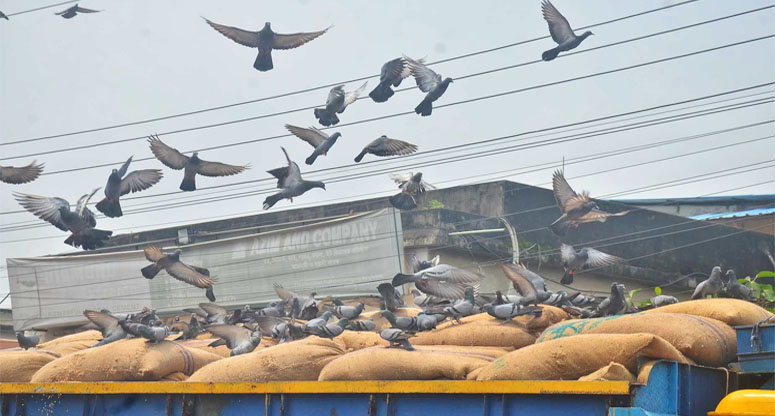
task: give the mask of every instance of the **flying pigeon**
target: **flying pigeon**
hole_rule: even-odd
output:
[[[611,287],[611,292],[608,298],[604,299],[597,307],[598,313],[603,316],[623,314],[627,312],[629,308],[624,294],[625,292],[625,286],[616,282],[612,282]]]
[[[677,303],[680,301],[676,297],[667,295],[658,295],[650,299],[652,307],[659,307]]]
[[[81,247],[85,250],[93,250],[103,246],[112,234],[112,231],[107,231],[94,228],[96,224],[96,219],[92,211],[86,207],[90,198],[101,188],[96,188],[90,194],[86,194],[80,197],[76,205],[76,211],[71,211],[69,202],[64,199],[56,197],[46,197],[15,192],[14,196],[21,206],[38,217],[50,223],[61,230],[70,232],[72,234],[63,242],[74,247]]]
[[[272,338],[280,340],[281,343],[284,342],[303,338],[304,336],[301,326],[293,322],[293,319],[289,320],[277,317],[267,316],[260,316],[253,319],[263,334],[271,334]]]
[[[587,191],[577,194],[570,186],[564,177],[563,173],[559,170],[554,172],[553,179],[553,191],[557,204],[562,211],[562,215],[550,225],[550,229],[558,236],[564,236],[570,226],[578,227],[578,224],[597,221],[605,222],[608,217],[617,216],[622,216],[628,214],[629,210],[616,213],[609,213],[600,210],[595,202],[591,200]]]
[[[511,303],[505,303],[507,304],[495,305],[489,305],[485,306],[486,313],[496,318],[501,319],[507,322],[518,316],[529,314],[535,316],[539,316],[543,313],[540,307],[530,306],[520,306],[519,304]]]
[[[414,274],[396,274],[392,281],[394,287],[409,283],[414,283],[417,289],[424,293],[447,299],[462,299],[465,295],[466,286],[477,286],[482,278],[477,274],[445,264],[441,264],[427,269]]]
[[[461,323],[460,318],[474,314],[475,303],[473,287],[466,287],[464,295],[464,299],[456,302],[452,305],[443,309],[444,314],[453,318],[456,322]]]
[[[56,12],[55,15],[59,15],[66,19],[70,19],[74,17],[79,13],[96,13],[102,10],[95,10],[79,7],[77,3],[75,5],[65,10],[60,12]]]
[[[85,310],[83,313],[86,318],[99,327],[104,338],[96,344],[95,347],[107,344],[121,339],[126,338],[127,334],[119,324],[119,319],[109,314],[91,310]]]
[[[0,18],[2,18],[6,20],[9,20],[9,17],[1,11],[0,12]]]
[[[581,36],[576,36],[565,17],[554,7],[550,1],[544,0],[542,4],[542,11],[544,19],[547,21],[552,39],[559,45],[554,48],[543,52],[542,57],[543,61],[550,61],[556,58],[560,52],[568,51],[577,47],[584,40],[589,36],[593,34],[591,31],[585,31]]]
[[[416,152],[419,146],[401,140],[388,138],[386,135],[382,135],[382,136],[369,143],[354,159],[355,162],[360,162],[366,154],[370,153],[380,157],[395,156],[402,156],[409,155]]]
[[[199,159],[198,152],[194,152],[191,157],[185,156],[176,149],[169,146],[164,143],[156,136],[150,136],[149,141],[150,147],[155,157],[161,161],[166,166],[173,169],[178,170],[184,169],[184,177],[179,189],[186,191],[192,191],[196,190],[195,178],[197,174],[212,177],[229,176],[237,174],[249,168],[248,164],[244,166],[230,165],[218,162],[210,162]]]
[[[389,201],[391,205],[402,210],[410,210],[417,207],[417,202],[416,198],[421,194],[425,193],[427,189],[435,189],[435,187],[424,181],[421,172],[414,174],[410,172],[405,174],[391,174],[390,177],[394,182],[396,182],[401,190],[401,192],[389,198]]]
[[[312,165],[319,155],[326,155],[331,148],[342,135],[337,131],[330,136],[322,131],[314,127],[304,128],[286,124],[285,126],[292,134],[310,144],[314,149],[313,153],[304,161],[308,165]]]
[[[268,71],[273,69],[273,65],[271,53],[273,49],[278,49],[283,50],[296,48],[305,44],[325,33],[330,27],[320,31],[307,33],[281,34],[273,32],[270,26],[270,22],[266,22],[264,27],[260,31],[256,32],[218,24],[206,19],[204,20],[214,29],[226,37],[241,45],[253,48],[258,48],[258,55],[254,63],[254,68],[260,71]]]
[[[20,347],[26,350],[30,348],[34,348],[40,341],[39,336],[35,334],[29,336],[25,336],[23,332],[16,332],[16,338]]]
[[[353,91],[345,92],[344,85],[340,85],[333,88],[330,91],[324,108],[314,108],[314,115],[322,125],[327,126],[337,125],[340,121],[337,115],[343,113],[348,106],[356,101],[366,87],[367,81],[360,87]]]
[[[420,90],[427,93],[425,97],[415,109],[415,113],[425,116],[431,115],[432,111],[432,103],[442,96],[449,85],[453,80],[448,77],[442,80],[442,76],[425,66],[422,62],[409,59],[411,58],[404,57],[408,62],[408,66],[412,75],[415,79]]]
[[[513,286],[520,296],[517,302],[523,306],[530,304],[536,304],[542,300],[549,297],[545,285],[544,279],[537,274],[518,264],[501,264],[501,268],[506,276],[512,283]]]
[[[317,302],[315,299],[316,293],[312,292],[307,299],[302,302],[301,297],[297,294],[284,288],[283,286],[277,283],[273,283],[275,291],[282,301],[286,304],[291,304],[291,316],[294,318],[299,318],[303,315],[313,315],[310,317],[301,319],[309,320],[317,316],[318,309],[317,306]]]
[[[307,181],[302,178],[298,165],[290,159],[286,150],[282,148],[289,166],[274,169],[267,172],[278,179],[277,186],[281,191],[266,198],[263,204],[263,209],[267,210],[283,199],[288,199],[292,202],[294,197],[300,196],[309,190],[315,188],[321,188],[325,190],[325,183],[318,181]]]
[[[698,284],[690,299],[703,299],[710,295],[711,296],[715,296],[719,294],[723,288],[722,273],[721,267],[715,265],[708,279]]]
[[[197,318],[197,315],[192,313],[190,319],[189,323],[182,322],[177,322],[173,324],[170,328],[172,330],[178,330],[181,334],[175,341],[183,340],[194,339],[198,336],[201,331],[201,327]]]
[[[604,253],[589,247],[583,248],[577,251],[571,246],[566,244],[562,244],[560,250],[561,257],[565,271],[560,283],[567,285],[573,283],[573,278],[576,271],[585,269],[605,266],[617,263],[623,261],[621,258]]]
[[[436,266],[440,263],[440,256],[438,255],[429,260],[421,260],[415,255],[417,254],[412,254],[412,260],[411,264],[414,274],[420,271],[431,267]]]
[[[33,181],[39,177],[43,170],[44,164],[36,164],[34,160],[33,162],[26,166],[20,167],[0,166],[0,182],[11,184],[24,184]]]
[[[225,344],[231,351],[230,356],[234,356],[251,352],[258,346],[261,340],[261,333],[260,329],[252,331],[244,327],[240,327],[232,325],[211,325],[205,329],[214,335],[223,339],[227,343]]]
[[[389,311],[394,311],[400,306],[404,306],[405,304],[403,298],[399,292],[389,283],[382,283],[376,288],[381,295],[383,300],[383,305],[382,309],[386,309]]]
[[[127,171],[133,157],[131,157],[118,169],[113,169],[108,179],[105,189],[105,197],[95,205],[97,209],[108,217],[114,218],[123,216],[119,200],[119,197],[127,194],[131,192],[138,192],[149,188],[160,181],[162,174],[161,170],[155,169],[136,170],[127,175]]]
[[[180,259],[182,251],[178,249],[171,254],[165,254],[160,247],[150,246],[144,249],[144,253],[147,260],[154,263],[141,269],[143,276],[148,279],[153,279],[161,270],[165,270],[172,277],[193,286],[206,289],[206,296],[212,302],[216,301],[212,286],[214,281],[211,277],[208,269],[185,264]]]
[[[384,310],[380,312],[380,316],[386,318],[393,328],[398,328],[404,330],[413,331],[417,330],[417,317],[396,317],[395,314],[389,311]]]
[[[748,287],[742,284],[740,284],[735,273],[733,269],[729,269],[726,271],[725,294],[729,297],[745,300],[752,300],[752,290]]]
[[[412,346],[408,340],[412,335],[398,328],[387,328],[380,331],[380,336],[381,338],[390,342],[390,346],[399,346],[403,348],[408,351],[416,350]]]
[[[309,327],[308,331],[313,334],[323,338],[327,338],[331,339],[341,334],[344,330],[348,323],[348,319],[340,319],[337,323],[323,326],[319,327]]]
[[[368,94],[377,103],[385,102],[395,94],[391,87],[398,87],[404,79],[411,75],[411,71],[408,65],[408,59],[402,57],[394,59],[385,63],[381,68],[380,81],[376,88]],[[419,59],[414,61],[423,64],[423,59]]]
[[[360,320],[352,321],[347,324],[346,329],[356,331],[371,331],[375,330],[376,326],[375,322],[370,319],[365,320]]]

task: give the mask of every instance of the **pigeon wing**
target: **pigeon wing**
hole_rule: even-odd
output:
[[[214,282],[211,278],[197,271],[193,268],[179,261],[169,264],[165,269],[168,274],[177,279],[184,282],[197,287],[204,288],[211,286]]]
[[[334,109],[338,106],[336,102],[341,100],[342,103],[344,101],[343,96],[345,96],[344,85],[338,85],[340,86],[333,87],[330,91],[326,101],[326,108],[328,109],[333,107]]]
[[[226,309],[216,304],[204,302],[197,305],[209,315],[220,316],[226,316],[227,314]]]
[[[189,159],[188,157],[181,154],[178,150],[167,145],[160,140],[157,136],[154,135],[149,137],[149,142],[151,150],[155,157],[161,161],[167,167],[177,170],[183,169],[186,165]]]
[[[373,153],[378,156],[402,156],[411,154],[417,152],[418,146],[408,142],[396,139],[384,138],[383,145],[381,146],[375,146],[375,150]]]
[[[276,325],[281,324],[287,322],[287,321],[279,317],[271,316],[257,316],[252,319],[257,325],[260,329],[261,333],[266,334],[271,334],[273,329]]]
[[[205,18],[205,21],[214,29],[226,37],[241,45],[253,48],[258,48],[258,32],[249,31],[234,27],[217,24]]]
[[[501,268],[506,276],[512,283],[514,287],[519,293],[521,296],[535,300],[537,299],[537,290],[533,283],[533,279],[531,274],[536,276],[539,278],[536,274],[518,265],[506,264],[501,264]]]
[[[91,310],[87,310],[83,312],[83,313],[86,318],[99,327],[103,330],[103,332],[118,326],[118,319],[108,314],[96,311]]]
[[[138,192],[149,188],[160,181],[163,176],[161,170],[155,169],[147,169],[141,170],[134,171],[122,179],[120,189],[120,195],[125,195],[129,193]]]
[[[77,6],[72,6],[60,12],[56,12],[53,14],[57,15],[61,15],[65,14],[69,12],[75,11],[77,10]]]
[[[576,220],[580,223],[585,223],[598,221],[601,222],[605,222],[608,217],[618,216],[622,216],[631,212],[629,210],[623,211],[616,213],[610,213],[602,211],[597,209],[594,209],[589,212]]]
[[[542,3],[542,13],[544,18],[548,24],[550,33],[552,38],[556,43],[561,44],[575,37],[575,35],[568,22],[565,18],[553,5],[550,1],[546,0]]]
[[[275,49],[292,49],[303,45],[320,36],[325,33],[330,27],[320,31],[307,33],[285,34],[279,34],[275,33],[272,47]]]
[[[418,61],[409,61],[409,66],[411,73],[415,78],[418,87],[424,92],[429,92],[437,87],[442,81],[441,76]]]
[[[569,263],[573,261],[575,259],[576,255],[576,250],[571,246],[566,244],[562,244],[560,250],[561,260],[562,258],[563,262]]]
[[[76,10],[77,12],[82,13],[94,13],[101,12],[101,10],[96,10],[85,8],[78,6],[77,5]]]
[[[273,286],[276,293],[281,300],[286,303],[290,303],[293,298],[299,298],[299,296],[295,293],[286,289],[281,285],[273,282]]]
[[[87,208],[88,202],[93,196],[101,188],[96,188],[89,194],[85,194],[78,199],[76,206],[78,215],[92,227],[96,227],[96,219],[92,211]]]
[[[399,188],[403,188],[404,184],[411,180],[413,176],[413,172],[409,172],[407,173],[395,174],[391,174],[389,175],[390,179],[394,181],[395,183],[399,185]]]
[[[316,148],[328,138],[328,136],[320,130],[314,127],[307,128],[303,128],[291,125],[286,124],[285,126],[287,130],[297,137],[303,140],[309,144],[314,148]]]
[[[0,182],[3,182],[11,184],[22,184],[30,182],[38,178],[42,171],[43,164],[36,164],[35,161],[26,166],[22,167],[6,167],[0,166]]]
[[[38,217],[50,223],[63,231],[68,231],[67,227],[62,220],[60,212],[61,207],[70,210],[70,205],[66,200],[56,197],[47,197],[14,192],[15,199],[20,203],[20,205]]]
[[[127,173],[129,165],[131,164],[133,157],[134,156],[130,156],[126,162],[124,162],[118,172],[119,177],[123,177]]]
[[[211,325],[206,327],[207,331],[225,340],[227,343],[228,348],[232,349],[236,346],[248,340],[250,332],[247,328],[230,325],[226,325],[221,324],[217,325]]]
[[[240,173],[249,168],[249,166],[243,166],[231,165],[218,162],[212,162],[201,160],[198,166],[197,171],[199,174],[210,177],[218,177],[235,175]]]
[[[166,257],[166,255],[159,246],[149,246],[144,249],[144,254],[146,259],[151,262],[155,263],[162,259]]]
[[[609,265],[617,263],[624,260],[619,257],[607,254],[592,248],[586,248],[587,254],[588,255],[587,264],[591,267],[600,267]]]
[[[441,281],[457,283],[475,283],[480,281],[481,277],[474,273],[452,266],[444,264],[440,264],[429,268],[422,271],[421,274],[423,280],[427,279]]]
[[[431,280],[421,281],[415,282],[415,286],[422,292],[438,298],[447,299],[460,299],[464,298],[466,285],[458,283],[443,282]]]
[[[588,200],[588,196],[585,194],[579,195],[569,185],[562,172],[558,170],[554,172],[553,179],[553,191],[557,204],[564,213],[576,207],[581,205]]]
[[[343,108],[355,102],[365,89],[368,83],[369,82],[364,82],[358,89],[345,93]]]
[[[387,80],[391,81],[405,78],[410,75],[410,71],[406,70],[405,72],[406,63],[403,58],[397,58],[387,62],[383,65],[381,69],[380,80],[383,81]],[[407,76],[401,76],[406,72]]]

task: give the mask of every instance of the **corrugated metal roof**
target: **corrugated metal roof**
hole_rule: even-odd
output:
[[[770,208],[765,208],[755,209],[733,212],[715,213],[711,213],[693,216],[688,218],[695,220],[710,220],[715,219],[734,218],[750,216],[755,216],[771,214],[775,214],[775,206]]]
[[[731,204],[745,202],[753,203],[758,202],[766,202],[775,201],[775,194],[756,194],[752,195],[741,195],[719,196],[697,197],[660,198],[632,199],[611,199],[614,201],[634,205],[661,205],[673,203],[695,205],[702,205],[709,204],[718,205]]]

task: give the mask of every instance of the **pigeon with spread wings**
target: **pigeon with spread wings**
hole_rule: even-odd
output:
[[[403,174],[391,174],[390,176],[393,181],[396,182],[401,190],[401,192],[389,198],[391,205],[402,210],[410,210],[417,207],[417,202],[416,198],[421,194],[425,193],[427,189],[435,189],[435,187],[423,180],[421,171],[415,174],[410,172]]]
[[[620,257],[607,254],[592,248],[586,247],[577,251],[574,247],[562,243],[560,252],[565,272],[560,283],[567,285],[573,283],[574,274],[578,270],[607,266],[623,261]]]
[[[337,131],[330,136],[322,131],[314,127],[304,128],[286,124],[285,126],[292,134],[310,144],[314,149],[313,153],[304,161],[308,165],[312,165],[319,155],[326,155],[331,148],[342,135]]]
[[[414,77],[420,90],[427,93],[425,97],[415,109],[415,113],[425,116],[431,115],[432,111],[432,103],[434,102],[444,94],[449,85],[453,80],[449,77],[442,79],[441,75],[428,68],[420,61],[416,61],[404,56],[407,61],[411,73]]]
[[[96,219],[93,213],[87,206],[89,199],[101,188],[96,188],[90,194],[86,194],[80,197],[76,205],[76,210],[72,211],[69,202],[62,198],[54,197],[47,197],[15,192],[14,196],[21,206],[41,219],[46,221],[63,231],[67,231],[72,234],[63,242],[74,247],[81,247],[85,250],[93,250],[103,246],[112,234],[112,231],[107,231],[94,228],[96,224]]]
[[[151,169],[137,170],[127,174],[128,168],[132,160],[132,156],[118,169],[113,169],[107,181],[105,188],[105,197],[95,205],[97,209],[108,217],[115,218],[123,215],[119,200],[119,197],[132,192],[138,192],[149,188],[160,181],[162,174],[161,170],[155,169]]]
[[[482,279],[482,277],[474,273],[446,264],[441,264],[413,274],[396,274],[391,282],[394,287],[409,283],[414,283],[418,290],[427,294],[446,299],[463,299],[465,295],[465,291],[468,286],[474,287],[475,291],[478,291],[478,287]]]
[[[367,85],[367,82],[354,91],[345,92],[344,85],[340,85],[333,88],[330,91],[324,108],[314,108],[314,115],[322,125],[329,126],[338,124],[340,120],[337,115],[343,113],[348,106],[356,101]]]
[[[254,63],[254,68],[260,71],[268,71],[273,69],[272,50],[277,49],[291,49],[299,47],[324,34],[330,27],[320,31],[306,33],[284,34],[275,33],[271,28],[270,22],[266,22],[264,27],[259,31],[250,31],[234,27],[222,25],[211,21],[205,18],[205,21],[214,29],[226,37],[241,45],[258,49],[258,55]]]
[[[393,156],[404,156],[417,152],[418,146],[402,140],[388,138],[386,135],[382,135],[382,136],[369,143],[355,158],[355,162],[360,162],[367,153],[382,157]]]
[[[278,179],[277,186],[281,191],[266,198],[263,204],[263,209],[267,210],[283,199],[288,199],[292,202],[294,197],[300,196],[309,190],[315,188],[321,188],[325,190],[325,183],[318,181],[307,181],[302,178],[298,165],[290,159],[286,150],[282,148],[289,166],[278,168],[268,171],[272,175]]]
[[[608,217],[628,215],[629,210],[623,211],[616,213],[610,213],[600,210],[597,204],[591,200],[587,191],[583,191],[578,195],[570,186],[561,171],[555,171],[553,177],[553,191],[556,202],[563,214],[548,227],[558,236],[564,236],[571,226],[576,227],[582,223],[595,222],[593,221],[605,222]]]
[[[544,0],[541,6],[544,19],[547,21],[552,39],[559,45],[542,53],[542,59],[545,61],[550,61],[556,58],[560,52],[568,51],[574,49],[589,36],[593,34],[591,31],[587,31],[578,37],[572,29],[567,20],[553,5],[550,1]]]
[[[98,10],[89,9],[81,7],[76,3],[74,6],[70,7],[65,10],[60,12],[56,12],[55,15],[58,15],[66,19],[70,19],[74,17],[80,13],[97,13],[102,11]]]
[[[119,324],[119,319],[108,313],[91,310],[85,310],[83,313],[85,317],[91,321],[94,325],[98,326],[104,338],[93,347],[101,346],[127,337],[127,334]]]
[[[184,169],[184,177],[179,189],[186,191],[192,191],[196,190],[195,178],[197,174],[212,177],[230,176],[240,173],[249,168],[248,164],[244,166],[231,165],[218,162],[211,162],[199,159],[198,152],[194,152],[190,157],[184,155],[176,149],[169,146],[164,143],[156,136],[150,136],[149,141],[150,147],[155,157],[161,161],[167,167],[177,170]]]
[[[206,296],[212,303],[216,300],[213,291],[213,285],[214,281],[210,276],[209,270],[205,268],[188,265],[179,260],[182,253],[179,249],[171,254],[164,253],[161,248],[154,246],[149,246],[144,249],[144,253],[147,260],[154,263],[141,269],[142,275],[148,279],[153,279],[161,270],[165,270],[169,275],[176,279],[193,286],[206,289]]]
[[[373,101],[378,103],[385,102],[395,94],[391,87],[398,87],[405,78],[411,76],[411,71],[408,65],[408,58],[401,57],[389,61],[384,64],[381,69],[380,80],[379,84],[369,94]],[[414,62],[423,63],[423,59],[419,59]]]
[[[36,164],[34,160],[32,163],[22,167],[0,166],[0,182],[11,184],[22,184],[34,181],[42,172],[44,165],[42,164]]]

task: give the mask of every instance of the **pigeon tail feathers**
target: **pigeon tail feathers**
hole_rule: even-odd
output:
[[[413,197],[409,194],[404,192],[401,192],[389,198],[390,204],[396,208],[403,210],[411,210],[417,207],[417,204]]]
[[[211,285],[206,288],[206,296],[210,302],[215,302],[216,300],[216,298],[214,294],[212,285]]]
[[[263,52],[265,51],[259,51],[258,55],[254,63],[254,68],[260,71],[264,72],[273,69],[273,63],[271,53],[271,51]]]
[[[269,196],[266,198],[263,204],[263,209],[266,210],[270,209],[272,207],[283,198],[283,197],[281,193],[277,193]]]
[[[422,116],[427,116],[431,115],[432,111],[432,102],[426,98],[415,108],[415,113],[419,114]]]
[[[392,281],[392,285],[395,287],[405,284],[414,282],[414,280],[415,276],[411,274],[402,274],[400,273],[395,275]]]
[[[113,218],[121,217],[123,215],[119,200],[117,197],[114,201],[107,198],[104,198],[96,204],[97,210],[103,213],[108,217]]]
[[[550,230],[556,235],[561,237],[566,235],[567,232],[571,225],[571,222],[560,218],[550,225]]]
[[[394,95],[394,91],[390,87],[390,83],[386,84],[380,83],[369,94],[373,101],[379,103],[385,102]]]
[[[574,279],[573,277],[573,273],[569,273],[567,270],[560,281],[561,284],[567,285],[572,284]]]
[[[542,56],[542,60],[545,61],[550,61],[556,58],[558,55],[560,51],[559,46],[554,48],[553,48],[543,52]]]
[[[196,191],[195,178],[184,178],[181,184],[179,189],[183,191]]]
[[[313,152],[309,157],[305,159],[305,163],[308,165],[312,165],[315,161],[319,155],[317,152]]]
[[[155,264],[150,265],[142,268],[141,271],[142,275],[147,279],[152,279],[158,274],[161,269]]]
[[[366,149],[365,149],[355,157],[354,161],[357,163],[361,161],[366,154],[368,153]]]

